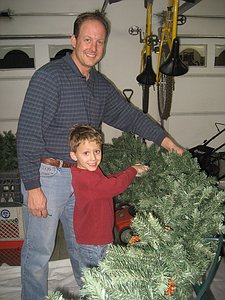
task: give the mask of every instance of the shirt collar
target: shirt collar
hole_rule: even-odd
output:
[[[68,51],[64,57],[64,59],[69,66],[70,64],[70,68],[71,67],[73,71],[77,76],[84,77],[79,70],[77,66],[72,59],[69,52]],[[94,81],[95,76],[96,72],[97,72],[95,68],[93,67],[90,72],[90,75],[88,81],[91,80],[89,81]]]

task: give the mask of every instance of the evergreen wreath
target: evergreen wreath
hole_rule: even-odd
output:
[[[208,177],[188,151],[184,151],[183,156],[179,156],[175,153],[169,154],[155,145],[147,146],[141,139],[124,132],[119,138],[113,139],[112,144],[104,144],[103,155],[103,160],[101,167],[105,174],[116,173],[136,163],[150,164],[150,170],[143,176],[136,178],[126,192],[117,197],[116,202],[128,203],[134,206],[136,210],[136,215],[132,224],[134,234],[128,246],[113,245],[109,249],[106,257],[99,267],[84,270],[84,286],[83,293],[88,299],[109,300],[149,300],[153,299],[162,300],[166,299],[177,300],[188,299],[192,292],[192,286],[197,283],[201,283],[202,277],[207,270],[215,255],[217,243],[205,238],[212,237],[225,232],[223,224],[225,209],[224,203],[225,197],[225,192],[219,189],[215,178]]]

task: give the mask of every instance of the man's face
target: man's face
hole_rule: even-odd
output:
[[[101,145],[96,143],[95,141],[89,141],[87,140],[83,142],[77,147],[77,151],[75,153],[71,153],[73,159],[77,160],[77,167],[81,169],[85,169],[91,171],[95,171],[99,165],[101,161],[102,156]]]
[[[106,37],[106,31],[104,25],[100,21],[96,20],[86,20],[81,26],[79,34],[77,38],[73,35],[71,39],[71,43],[74,49],[71,56],[74,61],[83,75],[87,75],[91,68],[99,62],[102,58],[104,54],[105,49]]]

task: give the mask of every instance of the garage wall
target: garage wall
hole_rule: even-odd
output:
[[[23,45],[34,45],[35,53],[35,69],[0,70],[0,131],[10,130],[16,132],[19,114],[30,78],[36,69],[49,61],[49,45],[69,45],[74,21],[78,13],[89,10],[101,9],[104,1],[100,0],[72,0],[56,1],[44,0],[35,1],[22,0],[18,1],[8,0],[0,0],[0,11],[10,9],[15,16],[0,18],[0,46]],[[178,32],[181,37],[181,44],[203,44],[207,46],[207,60],[206,67],[190,67],[188,74],[176,79],[171,118],[164,125],[167,131],[182,145],[189,148],[201,143],[206,139],[217,133],[215,122],[225,124],[225,67],[214,68],[215,44],[225,45],[225,18],[198,18],[188,17],[185,25],[179,28]],[[144,29],[145,17],[145,11],[142,1],[132,0],[126,0],[114,4],[108,5],[106,11],[112,25],[112,29],[107,48],[106,55],[100,64],[100,70],[114,82],[121,91],[127,88],[133,89],[134,93],[131,99],[132,103],[141,108],[141,88],[137,83],[135,78],[138,74],[141,46],[138,36],[129,35],[128,30],[130,26],[136,25]],[[225,0],[217,0],[216,8],[212,0],[204,0],[188,11],[186,15],[221,16],[225,11]],[[149,113],[158,121],[156,92],[151,88],[151,95]],[[103,125],[107,143],[113,137],[120,135],[120,131]],[[166,0],[157,0],[154,4],[154,13],[161,12]],[[153,30],[156,35],[159,22],[158,17],[154,14],[153,25]],[[214,141],[216,147],[224,140],[224,136]],[[10,38],[10,35],[21,35],[19,39]],[[29,35],[36,36],[36,38],[24,38]],[[43,38],[37,38],[38,34]],[[224,125],[220,125],[221,130]]]
[[[204,18],[196,17],[187,17],[187,23],[183,26],[179,27],[179,34],[181,37],[181,44],[205,45],[207,49],[206,58],[206,67],[190,67],[188,73],[184,76],[176,78],[174,98],[173,103],[172,114],[167,123],[167,130],[178,139],[181,144],[189,148],[199,144],[205,140],[209,140],[212,136],[218,133],[215,123],[225,123],[225,67],[214,67],[215,51],[215,45],[225,45],[225,1],[216,1],[216,6],[214,1],[206,1],[204,0],[185,13],[186,15],[201,16]],[[210,146],[217,147],[224,143],[225,137],[225,132],[210,143]],[[224,129],[224,125],[217,125],[220,130]]]

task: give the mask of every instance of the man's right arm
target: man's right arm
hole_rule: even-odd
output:
[[[47,77],[47,75],[43,72],[36,72],[31,80],[28,88],[20,115],[16,137],[17,137],[17,153],[20,175],[23,181],[26,190],[31,190],[40,187],[40,176],[39,172],[41,155],[46,146],[43,134],[45,130],[52,118],[56,109],[55,100],[57,93],[55,86],[52,79]]]

